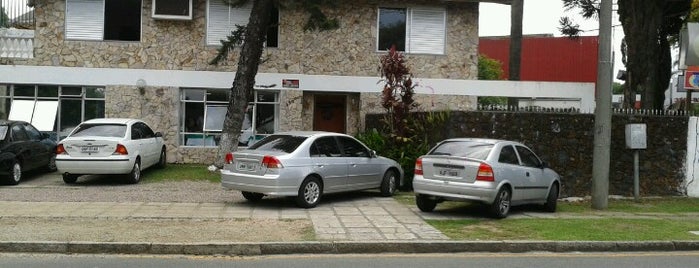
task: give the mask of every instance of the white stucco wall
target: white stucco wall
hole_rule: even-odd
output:
[[[689,121],[687,142],[686,173],[685,183],[687,190],[687,195],[690,197],[699,197],[699,148],[697,142],[699,138],[699,117],[690,117]]]

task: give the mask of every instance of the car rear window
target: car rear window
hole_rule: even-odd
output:
[[[494,145],[490,143],[477,142],[471,141],[449,141],[440,144],[431,151],[428,155],[442,155],[464,157],[474,158],[476,159],[485,160],[492,149]]]
[[[126,133],[127,126],[123,124],[82,124],[77,127],[77,129],[69,136],[74,137],[93,136],[102,137],[124,137]]]
[[[254,150],[275,151],[279,151],[287,153],[293,152],[302,142],[306,140],[307,137],[287,135],[272,135],[266,137],[260,141],[248,148]]]

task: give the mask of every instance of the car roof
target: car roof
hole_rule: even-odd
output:
[[[322,131],[287,131],[285,132],[278,132],[273,134],[276,135],[283,135],[300,136],[305,137],[324,136],[349,136],[349,135],[341,133],[330,132]]]
[[[129,124],[137,122],[141,122],[143,121],[139,119],[127,118],[98,118],[94,119],[91,119],[83,122],[83,124]]]
[[[16,120],[0,120],[0,125],[10,125],[16,123],[27,123],[26,121]]]
[[[522,144],[519,142],[515,141],[498,139],[486,138],[451,138],[444,141],[468,141],[486,143],[490,144],[507,143]]]

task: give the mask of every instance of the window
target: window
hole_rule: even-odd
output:
[[[57,140],[66,136],[79,123],[88,119],[104,117],[104,88],[95,87],[46,85],[0,85],[0,119],[9,119],[26,121],[32,123],[39,131],[50,132],[52,139]]]
[[[228,105],[229,89],[183,89],[181,93],[181,144],[188,146],[218,146]],[[249,146],[260,140],[266,136],[275,132],[278,124],[279,104],[277,92],[255,91],[254,96],[255,100],[248,105],[245,115],[239,139],[239,146]]]
[[[538,168],[542,166],[541,162],[535,154],[530,150],[529,149],[522,146],[516,146],[517,151],[521,157],[522,165],[529,167],[533,167]]]
[[[397,50],[409,53],[436,54],[445,54],[446,26],[446,9],[439,7],[413,7],[411,8],[379,8],[378,23],[378,30],[377,51],[383,51],[387,50],[394,46]]]
[[[31,125],[25,125],[24,127],[28,135],[31,140],[39,141],[43,139],[41,134],[40,131],[39,131]]]
[[[207,45],[212,45],[217,46],[221,45],[220,41],[226,39],[229,34],[236,29],[235,25],[248,25],[250,15],[252,7],[252,1],[248,1],[248,3],[239,7],[231,7],[227,5],[221,0],[209,0],[207,7],[208,11],[207,20]],[[266,40],[266,47],[278,47],[278,34],[279,12],[276,8],[272,10],[271,19]]]
[[[29,138],[25,132],[25,131],[22,125],[13,125],[11,131],[11,136],[13,141],[24,141],[29,140]]]
[[[513,147],[509,145],[505,146],[501,150],[499,157],[498,162],[503,163],[510,164],[519,165],[519,161]]]
[[[311,147],[310,152],[309,151],[311,157],[338,157],[342,155],[337,143],[334,137],[319,137],[314,143]]]
[[[102,40],[125,41],[139,41],[141,32],[141,0],[66,0],[66,24],[65,22],[66,39],[81,40]]]
[[[192,17],[192,0],[152,0],[152,17],[155,19],[161,19],[184,20],[190,20]]]
[[[347,137],[338,137],[342,146],[343,151],[345,157],[368,157],[370,156],[369,152],[366,147],[363,146],[358,142],[357,141]]]

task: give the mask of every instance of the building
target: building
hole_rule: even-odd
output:
[[[17,117],[39,122],[43,130],[54,132],[57,138],[63,137],[81,121],[99,117],[131,117],[143,119],[164,134],[168,146],[168,162],[212,163],[218,143],[238,56],[234,52],[227,64],[216,66],[209,64],[224,38],[235,25],[248,22],[250,6],[232,8],[217,0],[34,0],[35,29],[31,30],[6,29],[0,36],[10,45],[0,49],[0,118]],[[477,76],[478,30],[478,1],[383,1],[337,1],[337,8],[327,10],[328,15],[340,19],[340,28],[332,31],[311,32],[302,30],[307,14],[300,8],[284,8],[273,13],[277,23],[271,29],[256,80],[255,99],[249,105],[240,142],[244,146],[270,133],[289,130],[327,130],[354,134],[363,130],[363,117],[367,113],[384,111],[379,104],[380,90],[379,57],[386,53],[388,44],[397,44],[406,54],[418,84],[417,99],[424,109],[474,109],[477,95],[487,91],[483,87],[508,87],[504,84],[475,82]],[[573,84],[558,92],[571,92],[585,107],[590,106],[589,85]],[[544,85],[537,83],[523,86],[530,95],[547,95]]]

